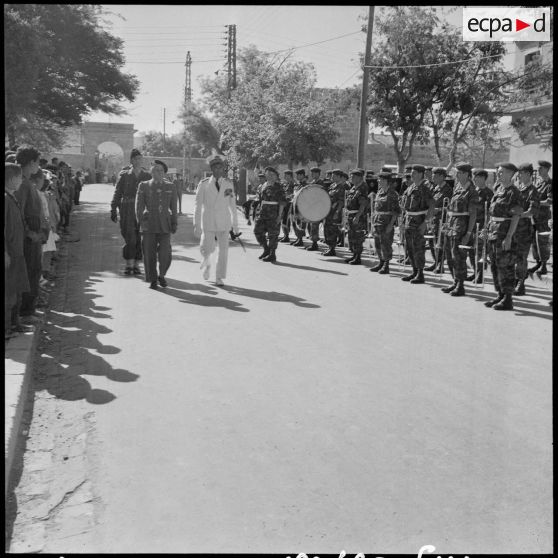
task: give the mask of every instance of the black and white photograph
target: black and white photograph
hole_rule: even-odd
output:
[[[5,552],[9,554],[244,554],[294,557],[347,556],[553,555],[553,543],[553,7],[424,5],[26,4],[4,3],[5,204]]]

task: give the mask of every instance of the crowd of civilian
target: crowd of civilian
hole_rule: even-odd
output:
[[[54,278],[54,268],[61,238],[69,233],[70,217],[74,205],[78,205],[83,182],[81,170],[74,173],[66,163],[54,157],[49,164],[34,147],[19,147],[5,152],[5,208],[4,231],[5,253],[5,341],[25,331],[32,331],[39,318],[36,310],[45,306],[48,283]]]

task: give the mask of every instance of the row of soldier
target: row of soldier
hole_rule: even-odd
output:
[[[407,182],[399,181],[387,167],[378,174],[377,186],[370,181],[364,181],[364,169],[353,169],[349,174],[339,169],[331,170],[331,179],[321,180],[321,169],[313,167],[308,181],[304,169],[285,171],[283,182],[274,167],[268,167],[259,176],[260,181],[256,194],[243,205],[247,221],[255,220],[254,233],[264,250],[259,259],[276,262],[276,251],[279,241],[303,248],[306,231],[311,241],[307,251],[318,251],[320,222],[306,222],[301,218],[293,201],[300,190],[309,185],[320,185],[330,195],[331,209],[323,221],[323,232],[328,249],[322,255],[335,256],[337,246],[343,245],[345,232],[352,256],[345,261],[351,265],[360,265],[366,236],[373,238],[378,262],[370,271],[388,275],[393,254],[394,232],[399,229],[398,245],[404,252],[400,259],[412,267],[412,272],[401,279],[412,284],[424,283],[426,240],[434,262],[425,270],[443,274],[445,262],[454,282],[441,290],[455,296],[465,296],[465,281],[483,282],[485,269],[489,260],[497,297],[485,304],[498,310],[513,310],[513,296],[526,295],[525,282],[529,274],[546,275],[549,257],[552,219],[552,181],[549,175],[551,162],[539,160],[536,184],[533,179],[535,170],[529,162],[516,167],[513,163],[499,163],[493,190],[487,184],[488,172],[465,163],[456,165],[455,185],[449,180],[445,169],[413,165]],[[537,265],[528,269],[528,255],[531,250]],[[468,273],[467,260],[472,264],[472,273]],[[295,237],[293,242],[289,235],[292,227]],[[280,225],[284,236],[279,240]]]

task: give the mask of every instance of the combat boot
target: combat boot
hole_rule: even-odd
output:
[[[540,271],[538,271],[537,275],[545,275],[548,273],[546,265],[546,262],[542,262],[541,265]]]
[[[498,292],[498,296],[496,298],[489,301],[484,302],[484,304],[485,306],[490,308],[492,307],[503,300],[504,299],[504,295],[502,292]]]
[[[296,241],[292,242],[291,245],[297,247],[304,246],[304,243],[301,237],[299,237]]]
[[[307,247],[306,248],[307,251],[318,251],[319,249],[317,242],[313,242],[311,246]]]
[[[383,266],[379,271],[378,273],[381,274],[389,274],[390,271],[389,266],[389,261],[385,261]]]
[[[270,250],[268,245],[267,242],[264,244],[263,245],[264,249],[263,253],[259,256],[259,259],[262,260],[270,254]]]
[[[516,296],[522,296],[526,294],[524,280],[520,280],[522,281],[519,281],[516,288],[513,293]]]
[[[410,283],[415,284],[421,284],[425,283],[425,279],[424,276],[423,271],[424,270],[420,269],[414,278],[410,280]]]
[[[478,272],[476,276],[476,280],[475,283],[477,284],[481,284],[483,280],[483,269],[484,268],[480,267]]]
[[[356,257],[356,254],[353,254],[350,258],[346,259],[345,258],[345,262],[350,264]]]
[[[469,275],[466,277],[466,281],[470,281],[470,282],[474,281],[475,277],[475,273],[473,271],[473,273]]]
[[[510,293],[506,293],[501,301],[496,304],[494,304],[493,308],[497,310],[513,310],[513,301],[512,296]]]
[[[276,253],[275,255],[276,250],[274,249],[270,249],[269,253],[265,258],[264,256],[263,261],[268,262],[276,262]]]
[[[402,278],[402,281],[410,281],[416,277],[418,273],[418,269],[417,268],[413,268],[413,272],[409,275]]]
[[[371,267],[369,271],[374,272],[379,272],[383,267],[385,263],[385,261],[384,260],[380,260],[378,264],[376,266],[372,267]]]
[[[325,256],[336,256],[335,248],[333,247],[329,247],[329,249],[325,252],[322,254]]]
[[[543,265],[541,261],[537,260],[536,263],[536,265],[528,269],[528,271],[531,275],[532,274],[536,271]]]
[[[284,243],[289,243],[291,242],[289,236],[287,235],[283,237],[279,240],[279,242]]]
[[[453,284],[442,288],[441,287],[441,291],[445,293],[450,293],[456,289],[458,287],[458,283],[459,283],[456,279]]]
[[[437,264],[435,260],[434,263],[431,265],[423,269],[426,271],[435,271],[436,267],[437,269]]]
[[[450,292],[451,297],[452,296],[465,296],[465,291],[463,281],[458,281],[455,288]]]
[[[360,254],[358,254],[348,263],[351,265],[361,265],[361,259]]]

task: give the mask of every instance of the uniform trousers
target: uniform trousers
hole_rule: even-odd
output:
[[[467,260],[470,251],[458,247],[463,244],[464,235],[460,235],[458,236],[452,236],[447,238],[450,241],[451,253],[453,264],[453,273],[455,281],[465,281],[467,277]],[[469,245],[471,245],[470,241]]]
[[[254,228],[254,234],[260,245],[265,246],[267,241],[269,244],[269,248],[273,250],[277,249],[280,225],[277,221],[277,217],[271,217],[263,218],[257,217]],[[266,232],[267,234],[267,240],[266,237]]]
[[[121,234],[125,242],[122,250],[123,258],[126,260],[142,260],[142,244],[140,232],[135,216],[123,215],[121,214],[120,226]]]
[[[532,226],[528,230],[519,234],[514,236],[516,247],[516,263],[515,276],[517,280],[522,281],[526,279],[528,274],[528,255],[531,247],[532,239]]]
[[[200,242],[200,251],[203,258],[202,264],[202,268],[210,266],[210,257],[218,244],[218,254],[216,268],[216,278],[221,279],[225,279],[226,277],[228,258],[229,238],[229,231],[203,231]]]
[[[538,234],[541,233],[550,233],[550,228],[547,222],[537,224],[537,230],[533,231],[532,242],[532,253],[534,260],[547,263],[550,257],[550,234]]]
[[[513,239],[510,251],[504,251],[502,247],[502,239],[496,240],[490,240],[488,245],[490,257],[490,265],[494,283],[494,287],[497,292],[504,294],[513,294],[515,283],[515,273],[516,253]]]
[[[354,255],[359,256],[363,250],[363,246],[366,235],[366,224],[361,221],[358,221],[351,216],[349,216],[348,223],[348,239],[349,249]]]
[[[39,241],[32,241],[26,237],[24,244],[24,254],[30,288],[28,292],[22,293],[20,312],[21,315],[30,315],[34,313],[36,306],[36,300],[39,293],[39,286],[42,269],[42,243]]]
[[[313,222],[309,224],[309,230],[311,241],[316,244],[319,240],[319,230],[320,222]]]
[[[145,280],[151,283],[157,281],[158,275],[164,277],[171,264],[172,258],[172,252],[170,238],[170,233],[142,233],[143,258],[145,271]],[[159,273],[157,273],[157,260],[159,263]]]
[[[376,253],[379,259],[383,261],[391,261],[393,254],[393,250],[392,246],[394,238],[394,229],[392,226],[388,233],[385,225],[374,225],[373,236]]]
[[[407,253],[412,265],[413,269],[423,270],[425,262],[425,246],[426,244],[424,234],[420,232],[415,228],[411,228],[405,227],[405,242]]]

